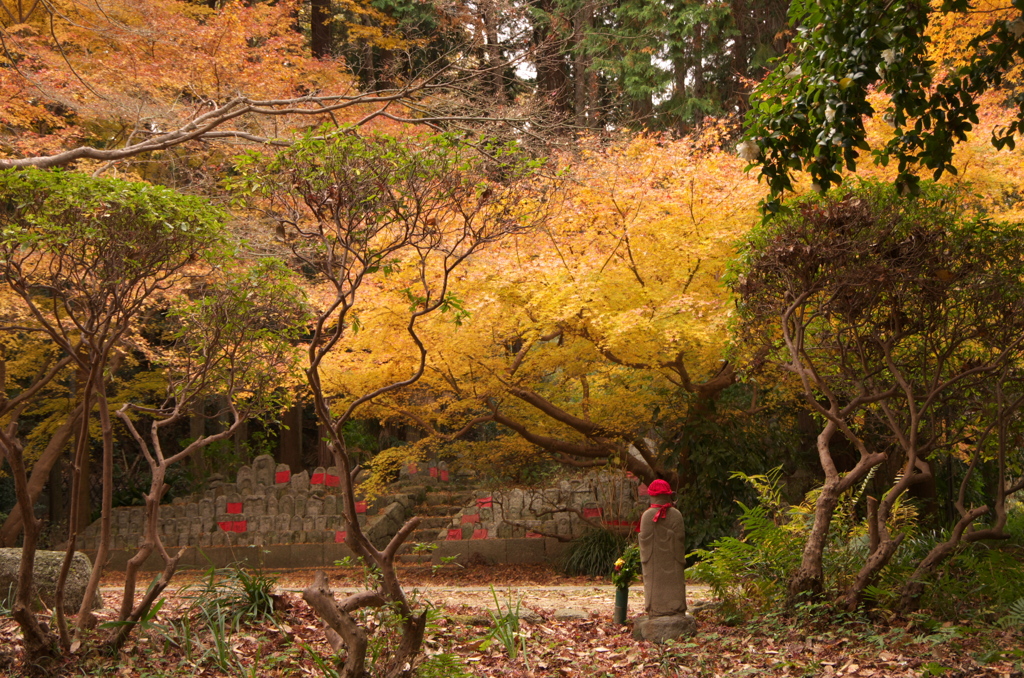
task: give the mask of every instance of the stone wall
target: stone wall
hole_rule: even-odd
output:
[[[180,568],[221,566],[238,561],[272,567],[327,566],[350,553],[344,545],[345,533],[338,473],[334,467],[293,474],[285,464],[276,464],[270,455],[264,455],[238,470],[234,483],[212,476],[207,491],[161,506],[161,537],[170,551],[182,546],[194,546],[181,560]],[[644,486],[636,479],[616,472],[597,471],[541,489],[523,488],[480,490],[435,533],[441,548],[434,553],[435,561],[442,556],[478,553],[493,562],[549,562],[565,548],[564,540],[581,536],[588,528],[601,525],[626,532],[633,531],[648,503]],[[382,549],[414,511],[415,496],[400,492],[357,504],[360,525],[373,545]],[[121,570],[141,541],[144,507],[120,507],[113,510],[112,552],[108,567]],[[444,488],[450,481],[447,464],[428,462],[402,467],[399,486]],[[98,544],[99,520],[84,530],[79,547],[91,555]],[[159,569],[162,565],[154,553],[143,569]]]
[[[184,498],[175,498],[171,504],[161,506],[160,525],[162,542],[170,549],[186,546],[204,547],[257,546],[276,544],[341,543],[345,537],[338,470],[334,468],[316,468],[311,472],[291,473],[287,465],[275,463],[271,455],[256,457],[251,466],[241,466],[233,483],[212,475],[207,491]],[[358,520],[374,544],[381,545],[396,532],[411,508],[412,500],[407,494],[380,498],[370,502],[357,501]],[[138,546],[143,533],[144,507],[120,507],[113,510],[111,547],[115,550],[132,550]],[[100,526],[98,520],[85,530],[79,539],[82,550],[95,550],[98,544]]]
[[[552,537],[577,538],[592,527],[603,526],[627,532],[638,526],[639,517],[649,504],[644,487],[637,479],[619,473],[593,471],[580,478],[560,481],[556,486],[543,489],[519,488],[485,491],[478,491],[475,503],[462,509],[452,517],[450,524],[440,530],[437,536],[438,541],[454,541],[491,538],[508,539]]]

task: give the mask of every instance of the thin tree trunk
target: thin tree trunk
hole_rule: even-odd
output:
[[[39,520],[35,518],[28,492],[22,447],[15,437],[15,426],[12,426],[4,441],[8,460],[14,480],[16,496],[24,518],[24,539],[18,577],[18,586],[12,611],[12,615],[21,628],[24,640],[26,663],[30,665],[40,664],[58,656],[57,640],[52,633],[43,627],[32,608],[34,597],[34,581],[33,577],[34,561],[41,524]]]
[[[244,419],[229,399],[228,404],[234,423],[215,434],[194,440],[183,450],[168,457],[163,456],[159,432],[160,427],[177,421],[179,417],[177,410],[167,419],[151,422],[152,450],[139,433],[127,412],[129,405],[125,405],[116,413],[139,446],[150,468],[151,480],[149,491],[145,497],[146,516],[140,545],[136,553],[127,563],[124,587],[118,621],[122,623],[107,637],[105,644],[111,651],[117,651],[122,647],[139,621],[149,610],[171,581],[181,557],[187,551],[187,547],[181,548],[173,558],[169,555],[159,536],[159,525],[160,503],[168,488],[165,481],[167,468],[172,464],[189,458],[209,444],[231,438],[241,427]],[[165,566],[160,579],[151,586],[138,604],[133,603],[139,571],[155,549],[160,554]]]
[[[48,519],[51,524],[56,524],[60,522],[63,516],[64,512],[63,479],[63,469],[60,455],[58,455],[49,471],[48,478]]]
[[[79,483],[72,499],[77,505],[76,519],[72,527],[79,533],[92,523],[91,485],[90,479],[91,473],[91,458],[89,450],[88,422],[80,420],[78,428],[74,430],[75,467],[72,472],[78,474]],[[77,392],[82,393],[88,382],[88,376],[80,368],[76,373],[75,384]],[[90,406],[87,410],[91,416],[92,398],[88,398]],[[81,447],[79,443],[80,438],[83,442]]]
[[[974,520],[988,512],[988,506],[983,506],[971,510],[958,521],[954,528],[950,537],[946,542],[936,545],[920,563],[901,589],[900,598],[896,608],[903,613],[911,612],[916,608],[925,587],[925,581],[939,564],[954,551],[959,544],[966,528],[970,526]]]
[[[311,53],[314,58],[322,58],[330,56],[332,52],[331,29],[330,23],[331,15],[330,0],[310,0],[311,20]]]
[[[296,403],[286,412],[281,426],[279,430],[279,450],[278,459],[280,463],[288,464],[292,472],[296,473],[303,470],[302,439],[303,411],[301,403]]]
[[[157,545],[159,534],[159,510],[160,500],[165,490],[165,467],[157,466],[151,470],[151,484],[149,492],[145,497],[146,519],[142,541],[137,552],[126,562],[125,581],[119,616],[119,621],[124,622],[130,617],[134,602],[134,596],[138,573],[141,567],[153,552]]]
[[[50,476],[50,472],[57,460],[61,458],[81,414],[82,406],[80,403],[64,423],[57,429],[40,456],[33,465],[31,475],[27,482],[27,490],[29,498],[29,505],[34,506]],[[9,547],[14,545],[23,528],[20,502],[14,507],[0,530],[0,546]]]
[[[692,48],[693,56],[692,60],[694,69],[693,76],[692,97],[699,100],[705,96],[705,83],[703,61],[703,32],[701,26],[696,26],[692,44]],[[702,122],[703,114],[699,106],[693,109],[694,111],[693,123],[698,125]]]
[[[318,422],[317,426],[318,434],[318,465],[326,468],[333,464],[333,455],[330,449],[327,428],[323,422]]]
[[[906,535],[900,534],[894,539],[890,537],[887,532],[876,548],[871,551],[865,563],[859,571],[854,581],[844,594],[844,605],[847,611],[853,612],[859,607],[862,601],[864,591],[874,580],[877,575],[889,562]]]
[[[160,502],[168,487],[164,481],[166,474],[166,465],[156,462],[151,464],[151,482],[150,489],[145,498],[146,506],[146,519],[142,541],[138,550],[128,562],[126,567],[125,582],[118,620],[121,624],[114,629],[105,642],[106,646],[113,651],[120,650],[141,618],[146,615],[159,595],[164,591],[171,581],[176,570],[180,558],[186,549],[181,549],[176,556],[170,557],[160,540],[159,533],[159,522]],[[139,570],[154,551],[158,550],[164,561],[164,569],[159,580],[149,589],[143,599],[136,605],[134,599]]]
[[[78,466],[78,472],[80,479],[75,499],[77,506],[76,519],[74,527],[76,532],[81,532],[91,524],[92,520],[91,479],[91,457],[87,441],[86,446]]]
[[[101,526],[100,540],[90,578],[87,584],[79,612],[76,626],[78,635],[81,631],[94,627],[95,617],[91,612],[101,577],[110,549],[112,513],[113,473],[113,434],[108,402],[105,393],[105,384],[101,381],[102,391],[97,395],[103,443],[102,475]]]
[[[68,537],[65,554],[55,587],[55,605],[54,616],[61,645],[64,650],[69,650],[71,642],[63,609],[66,581],[75,550],[78,533],[82,524],[88,525],[87,519],[82,517],[82,496],[88,494],[89,487],[88,468],[85,461],[88,457],[89,439],[88,425],[95,392],[95,384],[99,368],[95,367],[87,375],[84,388],[80,390],[83,395],[83,413],[75,442],[75,461],[72,471],[73,475],[72,492],[78,499],[72,509],[69,519]]]
[[[789,604],[800,602],[800,597],[820,598],[824,592],[824,585],[822,564],[824,548],[826,544],[832,518],[840,493],[837,480],[827,481],[822,488],[815,506],[815,512],[812,527],[803,551],[801,565],[789,580]]]

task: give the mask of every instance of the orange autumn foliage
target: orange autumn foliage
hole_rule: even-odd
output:
[[[11,157],[52,152],[70,144],[90,143],[104,148],[124,144],[173,127],[234,96],[257,96],[265,99],[293,97],[327,89],[338,92],[352,86],[343,63],[309,58],[304,36],[293,28],[296,1],[246,4],[232,1],[219,10],[176,0],[112,1],[99,4],[75,0],[56,0],[23,17],[9,10],[0,14],[0,32],[5,50],[0,54],[0,150]],[[288,129],[286,117],[245,132],[273,137]]]

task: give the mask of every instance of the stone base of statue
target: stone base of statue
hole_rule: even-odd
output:
[[[697,627],[696,619],[688,614],[677,614],[650,618],[646,616],[641,616],[634,619],[633,638],[637,640],[645,640],[660,644],[670,640],[678,640],[690,637],[696,633]]]

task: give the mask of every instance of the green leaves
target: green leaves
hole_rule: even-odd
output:
[[[116,179],[94,179],[78,173],[31,169],[0,171],[0,201],[6,208],[0,211],[0,251],[15,257],[29,248],[41,254],[71,258],[63,263],[98,269],[110,279],[162,273],[198,256],[200,252],[211,249],[221,241],[224,214],[202,199],[179,194],[167,188]]]
[[[470,313],[465,307],[465,302],[453,292],[449,292],[443,298],[439,309],[442,314],[451,314],[451,320],[457,326],[461,326],[463,321],[470,317]]]
[[[95,179],[79,173],[33,169],[0,171],[0,268],[13,292],[22,298],[24,312],[33,315],[62,350],[74,354],[70,344],[83,341],[91,345],[99,357],[131,326],[154,293],[171,286],[176,275],[191,264],[219,259],[224,252],[223,213],[201,198],[182,195],[163,187],[114,179]]]
[[[204,389],[229,391],[232,396],[247,403],[244,409],[249,412],[262,412],[273,408],[284,394],[277,388],[289,379],[298,377],[299,354],[297,344],[308,330],[311,314],[303,291],[289,270],[277,259],[264,259],[251,266],[236,266],[221,271],[203,284],[196,292],[194,299],[183,298],[171,310],[169,316],[176,328],[172,336],[176,350],[167,360],[168,371],[174,380],[179,398],[191,398]]]
[[[927,58],[929,20],[939,12],[960,12],[963,2],[945,2],[940,10],[918,0],[902,0],[889,4],[883,13],[871,2],[797,0],[791,5],[790,22],[798,28],[793,50],[758,87],[752,97],[745,138],[757,143],[762,153],[756,161],[770,190],[762,209],[769,214],[778,212],[778,196],[793,189],[792,176],[801,171],[809,172],[812,183],[824,191],[841,182],[843,168],[853,172],[861,151],[869,151],[864,120],[877,114],[866,96],[873,87],[889,95],[892,104],[885,118],[894,126],[890,137],[878,148],[870,149],[877,164],[896,159],[900,174],[896,182],[903,194],[917,195],[918,168],[930,169],[933,180],[953,171],[952,150],[978,122],[976,98],[1000,84],[1001,78],[1024,50],[1020,37],[1002,20],[970,43],[977,50],[972,60],[934,85],[934,64]],[[997,148],[1012,147],[1012,135],[1021,129],[1023,112],[1004,130],[992,138]]]

